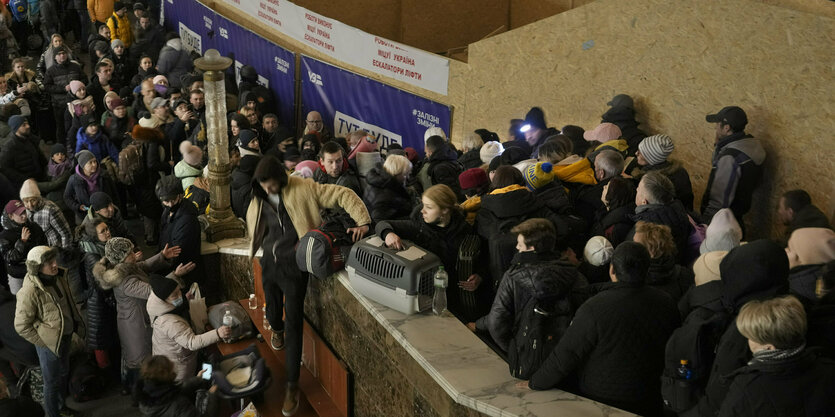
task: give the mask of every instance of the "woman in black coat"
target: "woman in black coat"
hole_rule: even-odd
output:
[[[601,199],[607,210],[606,214],[598,220],[592,229],[592,235],[599,236],[604,236],[615,247],[625,240],[634,225],[634,221],[632,217],[635,207],[635,186],[628,180],[623,178],[615,177],[610,180],[604,187]]]
[[[399,155],[389,155],[384,163],[373,168],[366,174],[367,184],[363,198],[373,222],[379,222],[385,220],[403,220],[408,219],[414,207],[416,198],[408,191],[405,185],[412,168],[412,164],[406,157]]]
[[[231,176],[230,188],[231,194],[231,204],[234,215],[240,218],[245,218],[248,207],[252,198],[252,176],[257,165],[261,157],[257,155],[244,155],[241,159],[237,167],[232,171]]]
[[[100,368],[105,368],[109,363],[107,350],[111,349],[117,339],[116,320],[116,302],[112,289],[105,290],[100,287],[93,274],[93,267],[104,255],[106,242],[112,237],[108,226],[104,219],[98,216],[86,217],[78,230],[79,246],[83,254],[83,265],[88,287],[87,313],[87,347],[95,352],[97,363]]]

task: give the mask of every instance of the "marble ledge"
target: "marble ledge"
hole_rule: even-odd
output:
[[[627,416],[633,414],[560,390],[536,391],[520,390],[514,386],[519,381],[510,375],[507,364],[459,321],[449,314],[439,317],[429,314],[405,315],[366,298],[352,288],[346,271],[342,271],[334,277],[349,291],[410,355],[444,390],[455,402],[490,416],[501,417],[567,415],[583,417],[604,417]]]
[[[249,256],[249,238],[246,237],[242,238],[234,238],[221,240],[217,242],[213,242],[201,241],[201,255],[209,255],[218,253],[223,254],[245,256]],[[261,249],[256,254],[256,258],[261,256]]]

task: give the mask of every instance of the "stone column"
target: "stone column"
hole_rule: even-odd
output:
[[[206,124],[208,143],[208,157],[210,192],[210,210],[207,216],[208,224],[206,234],[208,242],[216,242],[223,239],[245,237],[245,225],[234,214],[231,209],[230,181],[231,169],[229,161],[226,115],[226,96],[224,80],[224,72],[233,63],[232,59],[221,56],[217,50],[211,48],[202,57],[195,60],[194,65],[204,72],[204,83],[206,114]]]

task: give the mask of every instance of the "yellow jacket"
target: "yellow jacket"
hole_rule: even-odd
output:
[[[108,18],[114,13],[114,0],[87,0],[87,9],[91,22],[97,22],[105,23]]]
[[[114,11],[111,16],[106,20],[111,33],[111,40],[119,39],[124,43],[126,48],[130,47],[132,43],[132,33],[131,26],[127,12],[121,19]]]
[[[585,184],[593,185],[597,183],[593,170],[588,159],[583,157],[578,160],[578,161],[568,165],[557,165],[553,166],[554,173],[561,181],[566,182]]]

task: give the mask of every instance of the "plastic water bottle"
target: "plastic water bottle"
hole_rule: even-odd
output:
[[[224,326],[228,326],[230,329],[235,326],[234,325],[234,319],[231,313],[231,310],[227,309],[226,309],[223,317],[222,322]],[[227,338],[225,341],[229,343],[231,339]]]
[[[271,326],[268,319],[267,314],[266,307],[266,303],[262,306],[263,319],[262,323],[265,330],[271,330]]]
[[[255,294],[250,294],[248,303],[249,309],[253,310],[257,309],[258,305],[257,300]]]
[[[682,359],[680,361],[680,365],[677,369],[678,378],[684,380],[689,380],[692,376],[692,372],[688,366],[688,360]]]
[[[432,307],[435,315],[440,315],[447,310],[447,303],[446,288],[448,284],[448,275],[443,266],[440,266],[434,277],[434,293]]]

